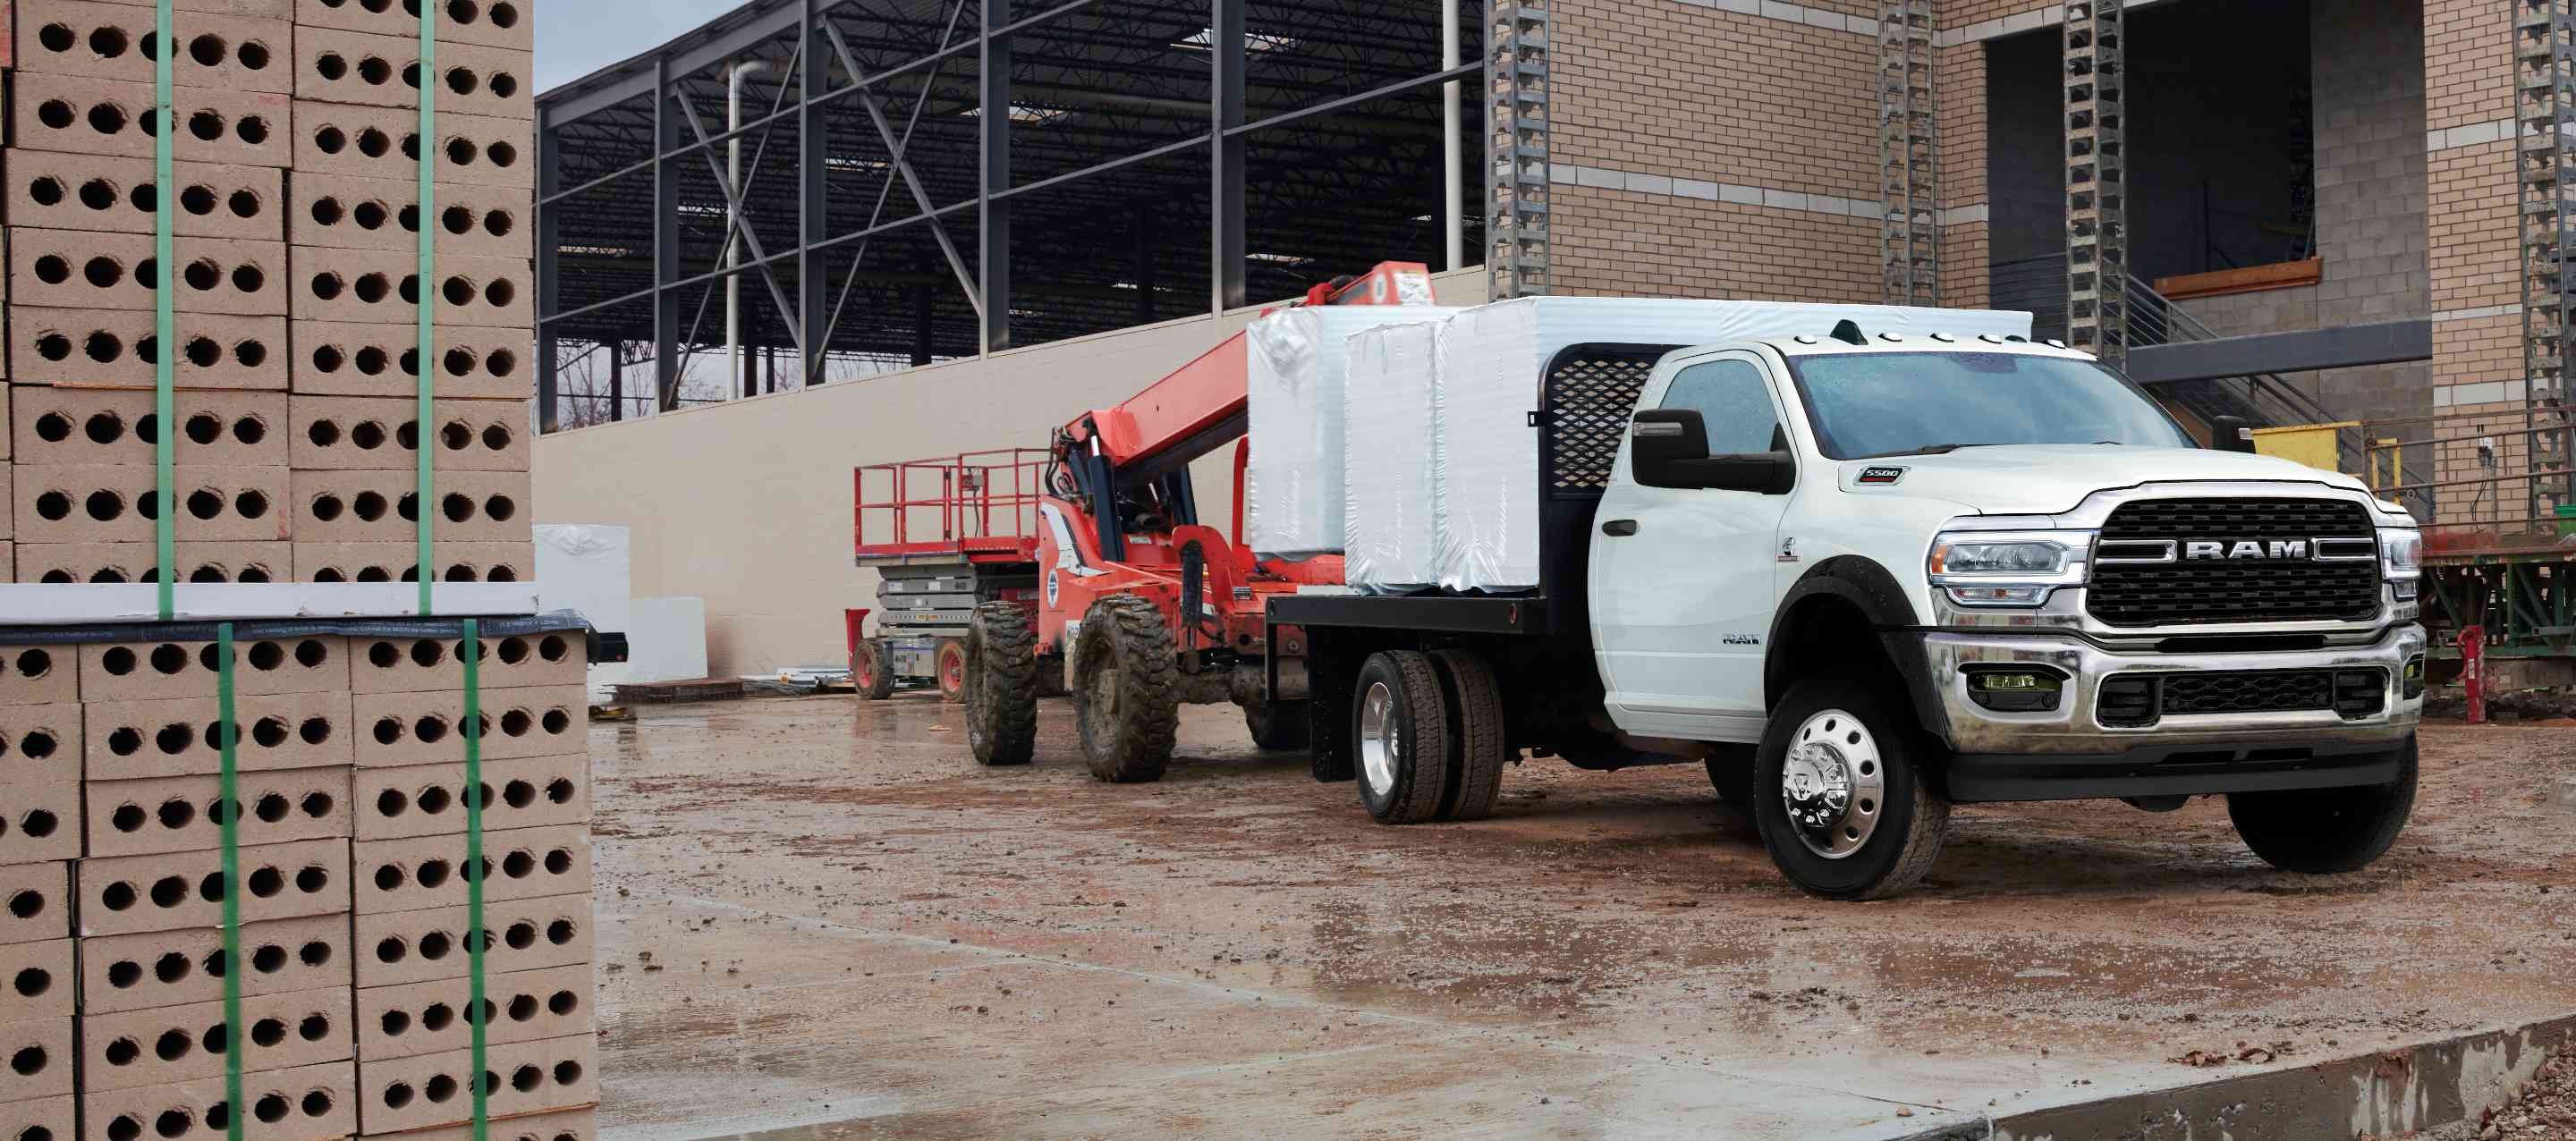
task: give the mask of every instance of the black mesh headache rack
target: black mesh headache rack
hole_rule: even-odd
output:
[[[1567,346],[1552,358],[1541,383],[1538,404],[1529,425],[1539,436],[1536,471],[1540,581],[1537,591],[1506,595],[1434,591],[1400,594],[1316,593],[1278,596],[1269,601],[1268,620],[1273,625],[1369,627],[1459,633],[1549,635],[1582,632],[1588,624],[1586,580],[1590,529],[1642,390],[1661,357],[1686,345],[1594,342]]]

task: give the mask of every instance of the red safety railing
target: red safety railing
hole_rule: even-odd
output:
[[[854,547],[860,558],[903,558],[940,554],[1032,557],[1038,525],[1038,504],[1050,454],[1043,449],[1010,448],[863,466],[854,469]]]

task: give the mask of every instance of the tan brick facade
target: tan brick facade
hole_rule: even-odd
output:
[[[1665,0],[1571,0],[1556,7],[1551,64],[1554,162],[1842,196],[1875,196],[1875,97],[1870,80],[1876,49],[1871,37]]]
[[[2512,6],[2493,0],[2424,0],[2427,129],[2437,130],[2507,118],[2514,112],[2511,72]]]
[[[1558,185],[1556,191],[1555,267],[1561,293],[1709,297],[1829,302],[1877,302],[1876,221],[1650,194]]]
[[[2519,285],[2514,272],[2517,200],[2509,142],[2454,148],[2432,154],[2428,165],[2429,257],[2433,308],[2436,313],[2520,303]]]

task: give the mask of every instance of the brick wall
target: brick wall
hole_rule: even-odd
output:
[[[1709,297],[1828,302],[1874,302],[1879,300],[1875,220],[1560,184],[1555,189],[1554,267],[1559,292],[1571,294]]]
[[[1561,0],[1554,14],[1552,154],[1554,162],[1850,197],[1875,197],[1877,152],[1874,37],[1668,0]]]
[[[1558,293],[1651,294],[1846,301],[1877,300],[1877,221],[1783,206],[1756,206],[1656,193],[1662,178],[1876,201],[1877,155],[1874,36],[1677,0],[1559,0],[1554,16],[1552,158],[1558,166],[1650,176],[1645,190],[1559,183],[1553,189],[1553,282]],[[1867,0],[1804,6],[1844,14],[1875,14]]]
[[[2459,417],[2405,435],[2494,433],[2494,467],[2479,464],[2474,440],[2440,446],[2433,476],[2446,481],[2518,471],[2527,465],[2521,438],[2505,431],[2522,423],[2523,374],[2513,134],[2506,130],[2429,151],[2427,167],[2429,306],[2435,316],[2432,376],[2435,412]],[[2427,129],[2469,131],[2513,115],[2512,6],[2480,0],[2423,0]],[[2440,489],[2438,511],[2443,523],[2518,519],[2527,513],[2523,483],[2508,483]]]
[[[2499,0],[2425,0],[2423,7],[2423,44],[2428,128],[2437,130],[2511,117],[2514,111],[2510,58],[2512,47],[2512,6]]]
[[[1939,204],[1949,215],[1972,213],[1990,204],[1985,157],[1989,111],[1985,96],[1986,64],[1983,44],[1963,44],[1937,49],[1934,75],[1939,169]],[[1942,303],[1955,306],[1980,307],[1988,304],[1991,227],[1985,220],[1955,222],[1941,230]],[[1935,8],[1936,27],[1951,26],[1944,6]]]

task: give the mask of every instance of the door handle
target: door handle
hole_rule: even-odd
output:
[[[1600,530],[1606,535],[1615,537],[1632,536],[1638,531],[1636,521],[1631,519],[1617,519],[1604,522]]]

